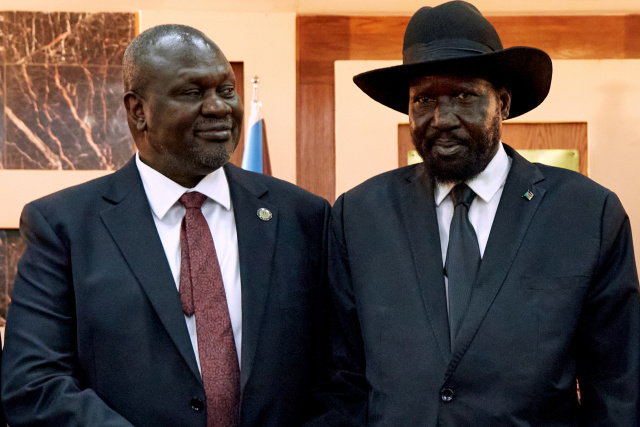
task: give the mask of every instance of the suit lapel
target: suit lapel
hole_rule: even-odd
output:
[[[149,299],[153,307],[177,348],[194,375],[201,381],[195,357],[181,307],[179,297],[168,262],[152,216],[151,210],[134,160],[113,174],[112,185],[103,197],[115,205],[101,212],[102,220]]]
[[[450,342],[442,257],[437,216],[434,195],[433,180],[425,171],[423,165],[419,165],[414,168],[410,168],[405,180],[400,185],[400,192],[401,208],[417,274],[418,282],[422,295],[427,316],[438,344],[443,361],[448,361],[450,350]]]
[[[469,305],[459,333],[454,343],[452,354],[447,376],[451,373],[470,344],[476,332],[505,280],[522,242],[532,219],[546,192],[543,175],[536,166],[528,162],[508,146],[504,145],[508,155],[512,158],[512,163],[492,226],[489,238],[476,280]],[[529,200],[522,195],[531,190],[534,196]]]
[[[236,225],[238,240],[242,294],[242,332],[241,355],[241,388],[244,389],[252,370],[260,333],[263,315],[269,290],[269,286],[275,248],[277,225],[279,221],[277,207],[265,201],[264,197],[268,191],[266,187],[257,181],[249,174],[244,172],[232,165],[225,165],[225,171],[228,178]],[[261,220],[257,213],[260,208],[268,209],[273,217],[267,221]]]

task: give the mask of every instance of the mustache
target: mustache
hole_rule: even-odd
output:
[[[426,133],[425,137],[425,141],[429,147],[432,147],[438,140],[448,145],[468,145],[468,141],[466,139],[459,137],[454,134],[450,132],[442,132],[437,130],[433,130]]]

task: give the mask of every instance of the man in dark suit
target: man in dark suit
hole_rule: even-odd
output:
[[[325,277],[325,253],[329,203],[286,182],[242,170],[227,163],[238,142],[243,114],[233,71],[220,49],[202,32],[186,26],[170,25],[151,28],[134,39],[124,55],[123,70],[128,123],[139,151],[130,162],[114,174],[51,195],[26,205],[21,220],[21,231],[28,245],[20,263],[8,316],[2,376],[2,398],[11,426],[294,426],[302,423],[310,411],[309,395],[317,370],[318,345],[323,325],[320,291]],[[214,284],[219,287],[207,295],[201,292]],[[191,198],[199,199],[200,208],[189,205]],[[208,244],[190,244],[199,239]]]
[[[413,141],[424,162],[379,175],[340,196],[333,208],[329,242],[329,279],[337,314],[327,409],[317,425],[425,426],[638,426],[640,378],[640,301],[629,219],[615,194],[585,177],[571,171],[528,162],[500,140],[502,120],[526,113],[541,103],[549,91],[552,71],[550,57],[538,49],[519,47],[504,49],[494,28],[473,5],[457,1],[420,9],[410,20],[404,38],[403,65],[366,72],[353,78],[356,84],[374,100],[408,115]]]

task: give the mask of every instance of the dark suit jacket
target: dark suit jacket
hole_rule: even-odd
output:
[[[432,182],[423,165],[411,166],[380,175],[341,196],[333,207],[330,240],[329,274],[337,315],[328,411],[315,425],[435,426],[638,426],[640,375],[640,302],[629,220],[615,194],[574,172],[530,163],[506,146],[513,161],[492,227],[466,316],[454,343],[450,343],[441,251]],[[576,377],[580,382],[582,405],[576,398]],[[534,195],[530,201],[522,197],[529,189]]]
[[[1,404],[0,407],[0,426],[5,426],[6,424],[6,422],[3,410]],[[0,364],[1,366],[2,355],[2,351],[0,347]],[[1,386],[1,381],[0,383],[0,388]]]
[[[191,403],[205,402],[205,395],[175,285],[134,160],[109,176],[47,196],[26,206],[21,219],[21,230],[28,246],[21,260],[7,320],[6,344],[2,371],[2,397],[11,426],[206,426],[206,409],[194,410]],[[226,165],[226,172],[236,219],[242,284],[241,426],[296,426],[308,415],[310,388],[317,370],[318,339],[322,322],[318,295],[325,277],[325,253],[329,206],[326,201],[288,183]],[[274,218],[264,222],[256,215],[259,208],[269,208]]]

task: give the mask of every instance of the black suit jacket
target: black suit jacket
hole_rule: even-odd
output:
[[[6,425],[6,422],[3,410],[1,404],[0,407],[0,425],[2,426]],[[2,350],[0,347],[0,365],[1,367],[2,354]],[[1,386],[1,381],[0,383],[0,388]]]
[[[206,409],[194,410],[205,395],[177,292],[135,162],[131,161],[122,169],[109,176],[47,196],[24,207],[20,228],[28,246],[20,263],[8,316],[2,376],[2,397],[11,426],[206,426]],[[226,170],[237,227],[242,287],[241,426],[287,426],[301,424],[309,411],[309,394],[317,367],[318,342],[322,325],[319,291],[325,278],[325,253],[329,206],[326,201],[288,183],[227,165]],[[256,215],[259,208],[269,208],[274,218],[265,222]]]
[[[438,426],[638,426],[640,375],[640,299],[629,221],[616,195],[575,172],[530,163],[504,146],[513,161],[496,214],[469,305],[458,336],[450,343],[441,250],[434,198],[434,182],[421,163],[377,176],[340,197],[333,209],[330,236],[330,280],[337,316],[327,411],[315,425]],[[580,382],[582,405],[576,398],[576,377]],[[530,201],[522,195],[529,190],[534,194]]]

